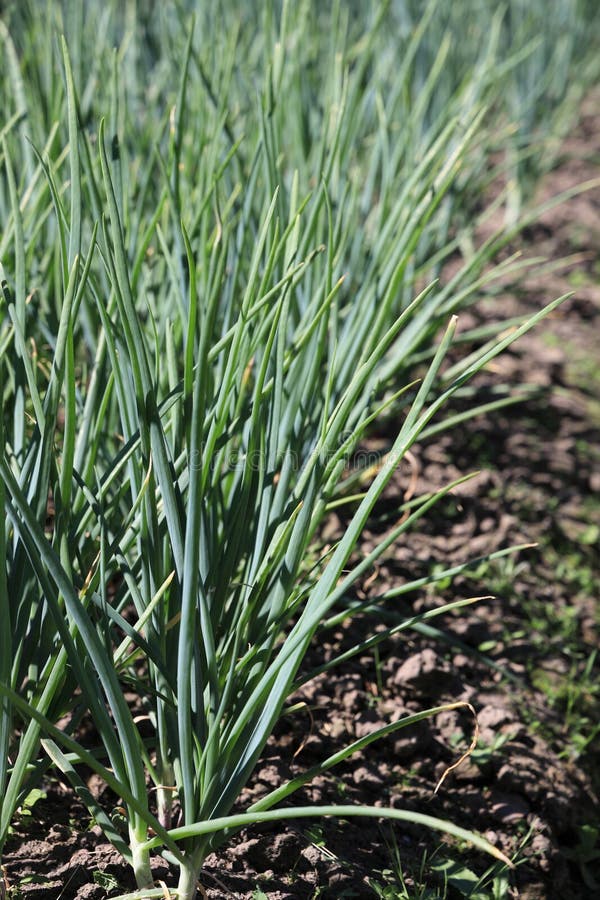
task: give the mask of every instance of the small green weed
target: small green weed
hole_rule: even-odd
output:
[[[565,850],[565,856],[579,867],[586,885],[593,892],[600,892],[600,827],[588,824],[580,827],[576,846],[571,850]]]
[[[98,870],[92,873],[94,883],[98,885],[108,892],[116,889],[119,887],[119,882],[114,876],[109,873]]]
[[[472,900],[505,900],[509,895],[509,878],[505,871],[500,871],[496,868],[489,869],[483,876],[479,876],[461,863],[446,856],[448,848],[438,847],[431,855],[425,850],[418,865],[403,865],[396,845],[392,850],[393,868],[384,870],[380,874],[380,879],[369,879],[369,885],[381,900],[445,900],[449,897],[460,897]]]
[[[22,822],[33,817],[33,810],[36,803],[40,800],[46,798],[46,792],[38,788],[34,788],[26,795],[20,806],[16,811],[15,816],[16,821]],[[9,834],[14,831],[12,825],[9,829]]]
[[[256,887],[252,894],[252,900],[268,900],[268,895],[264,893],[261,888]]]

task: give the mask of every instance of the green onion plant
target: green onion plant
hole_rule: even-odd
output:
[[[443,408],[492,359],[561,302],[562,297],[507,332],[462,335],[479,348],[448,365],[459,313],[496,276],[521,266],[513,256],[494,268],[495,255],[516,234],[516,226],[476,246],[477,196],[489,182],[494,153],[522,129],[521,152],[534,128],[503,102],[521,84],[523,64],[533,56],[548,80],[557,56],[523,24],[506,47],[516,1],[499,14],[490,1],[473,5],[473,28],[457,42],[455,15],[445,3],[386,3],[358,12],[343,4],[239,4],[229,1],[191,16],[185,2],[150,11],[138,3],[47,3],[43,15],[28,1],[12,7],[0,27],[4,47],[0,258],[3,264],[0,315],[0,508],[0,852],[18,804],[51,767],[63,773],[135,873],[140,897],[165,896],[152,880],[151,855],[159,851],[178,873],[177,898],[195,898],[205,857],[247,824],[306,816],[356,814],[416,822],[470,841],[508,864],[499,850],[469,829],[419,813],[370,807],[293,807],[286,803],[295,790],[376,739],[440,711],[432,708],[378,730],[241,810],[237,803],[279,718],[289,709],[295,691],[318,671],[304,667],[310,643],[359,608],[352,586],[451,486],[407,505],[399,522],[364,560],[353,555],[376,501],[416,440],[452,423]],[[393,409],[399,429],[370,484],[359,494],[348,462],[373,421]],[[128,825],[122,830],[85,788],[81,764],[100,774],[126,807]],[[314,560],[315,539],[332,505],[348,505],[347,527],[334,547]],[[467,598],[377,632],[346,652],[343,659],[473,599]],[[564,50],[557,90],[543,95],[550,110],[560,110],[575,54]],[[85,714],[92,719],[100,749],[83,746],[77,730]],[[458,571],[454,570],[381,594],[378,603]],[[573,3],[574,39],[584,32],[579,4]]]

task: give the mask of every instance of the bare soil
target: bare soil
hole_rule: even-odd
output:
[[[600,566],[600,186],[549,211],[523,236],[524,250],[552,261],[575,255],[570,262],[519,278],[466,314],[469,322],[485,322],[536,311],[543,303],[572,289],[576,292],[556,313],[493,365],[478,380],[478,397],[483,401],[499,383],[538,385],[542,392],[532,400],[471,421],[412,450],[412,464],[400,468],[365,535],[364,554],[391,524],[409,486],[418,493],[432,490],[477,469],[481,474],[458,487],[381,560],[375,574],[360,588],[359,597],[374,596],[387,588],[510,545],[537,542],[539,547],[477,569],[433,590],[402,596],[387,623],[454,599],[490,593],[494,597],[432,622],[440,634],[404,632],[368,654],[308,684],[301,693],[307,710],[283,721],[268,746],[241,806],[292,774],[306,769],[348,742],[406,714],[448,702],[468,700],[478,712],[479,748],[433,792],[440,775],[469,747],[475,722],[467,712],[448,711],[374,744],[293,798],[293,803],[368,803],[422,811],[480,831],[518,862],[503,894],[494,894],[490,878],[479,895],[566,900],[600,895],[599,835],[600,741],[596,733],[600,716],[598,641]],[[226,850],[208,859],[203,882],[207,898],[252,898],[259,887],[271,899],[356,897],[391,897],[468,897],[465,869],[482,875],[491,865],[481,854],[416,827],[392,827],[373,820],[353,819],[255,827],[237,837]],[[127,868],[64,785],[53,781],[31,812],[18,820],[5,857],[6,881],[16,897],[97,900],[134,886]],[[580,125],[566,143],[559,165],[541,184],[540,200],[600,174],[600,120],[597,94],[587,102]],[[324,636],[308,662],[315,665],[386,623],[366,615]],[[369,449],[385,450],[395,426],[389,423],[370,439]],[[156,858],[156,878],[173,883],[167,864]],[[406,893],[393,873],[396,853],[404,870]],[[439,868],[446,859],[446,885]],[[330,534],[344,524],[333,520]]]

